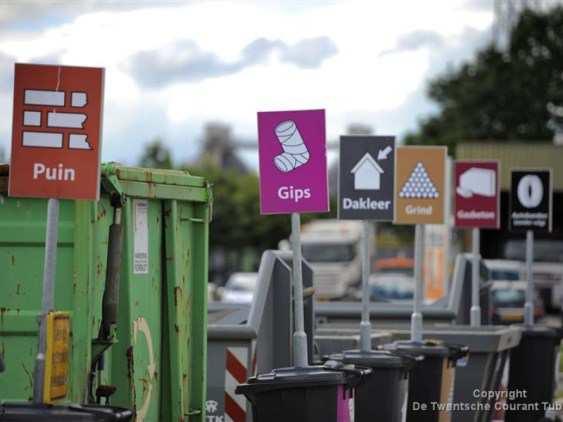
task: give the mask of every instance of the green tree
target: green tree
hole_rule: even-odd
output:
[[[206,161],[196,166],[187,166],[190,173],[204,177],[211,182],[214,200],[213,211],[213,222],[210,227],[210,236],[213,246],[217,246],[232,250],[237,250],[248,247],[263,250],[269,248],[276,248],[279,241],[289,235],[290,225],[288,216],[260,216],[259,201],[258,176],[253,173],[244,173],[230,169],[225,170]]]
[[[141,167],[154,168],[169,169],[173,167],[173,164],[170,151],[166,145],[165,145],[160,137],[157,137],[145,146],[145,149],[142,155],[139,163]]]
[[[498,141],[509,140],[539,141],[551,138],[552,134],[547,125],[549,118],[547,103],[563,104],[563,7],[559,6],[546,12],[524,11],[512,33],[507,51],[500,51],[493,45],[488,46],[478,53],[474,59],[461,65],[461,67],[431,81],[428,90],[429,97],[439,105],[439,113],[421,121],[417,131],[406,136],[405,141],[411,144],[443,144],[454,148],[457,142],[473,139]]]

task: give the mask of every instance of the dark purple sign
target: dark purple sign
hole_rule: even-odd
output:
[[[325,110],[306,110],[299,111],[258,112],[259,163],[260,177],[260,198],[261,214],[276,214],[328,212],[329,207],[326,150]]]
[[[499,165],[498,161],[456,161],[454,171],[455,205],[455,226],[469,228],[499,228],[500,223],[499,202],[500,198],[499,191]]]

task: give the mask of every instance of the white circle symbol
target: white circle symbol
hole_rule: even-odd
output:
[[[543,198],[543,185],[541,179],[536,175],[525,175],[520,181],[517,188],[517,195],[520,202],[524,207],[529,208],[534,208],[538,206],[541,202]]]

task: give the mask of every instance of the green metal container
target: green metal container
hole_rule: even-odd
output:
[[[203,422],[205,418],[208,243],[208,228],[211,212],[211,192],[204,178],[191,176],[187,172],[123,167],[111,164],[102,166],[102,198],[97,202],[61,200],[55,296],[56,310],[71,312],[71,347],[68,403],[91,403],[98,385],[117,387],[110,405],[135,409],[138,421],[186,421]],[[34,364],[37,347],[38,321],[41,305],[46,210],[47,200],[7,197],[8,167],[0,168],[0,352],[7,370],[0,374],[0,401],[26,401],[31,399]],[[102,299],[105,287],[109,228],[112,223],[115,205],[122,206],[122,223],[123,235],[117,328],[110,341],[98,341],[102,314]],[[95,359],[103,353],[103,360]]]

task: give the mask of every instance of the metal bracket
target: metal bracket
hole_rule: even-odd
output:
[[[102,173],[105,175],[102,178],[102,185],[105,191],[107,191],[110,195],[112,207],[121,208],[125,203],[127,199],[124,193],[120,182],[117,176],[115,166],[113,163],[102,164]]]
[[[93,339],[92,342],[92,363],[97,362],[103,353],[113,345],[117,343],[116,337],[114,335],[111,340]]]

